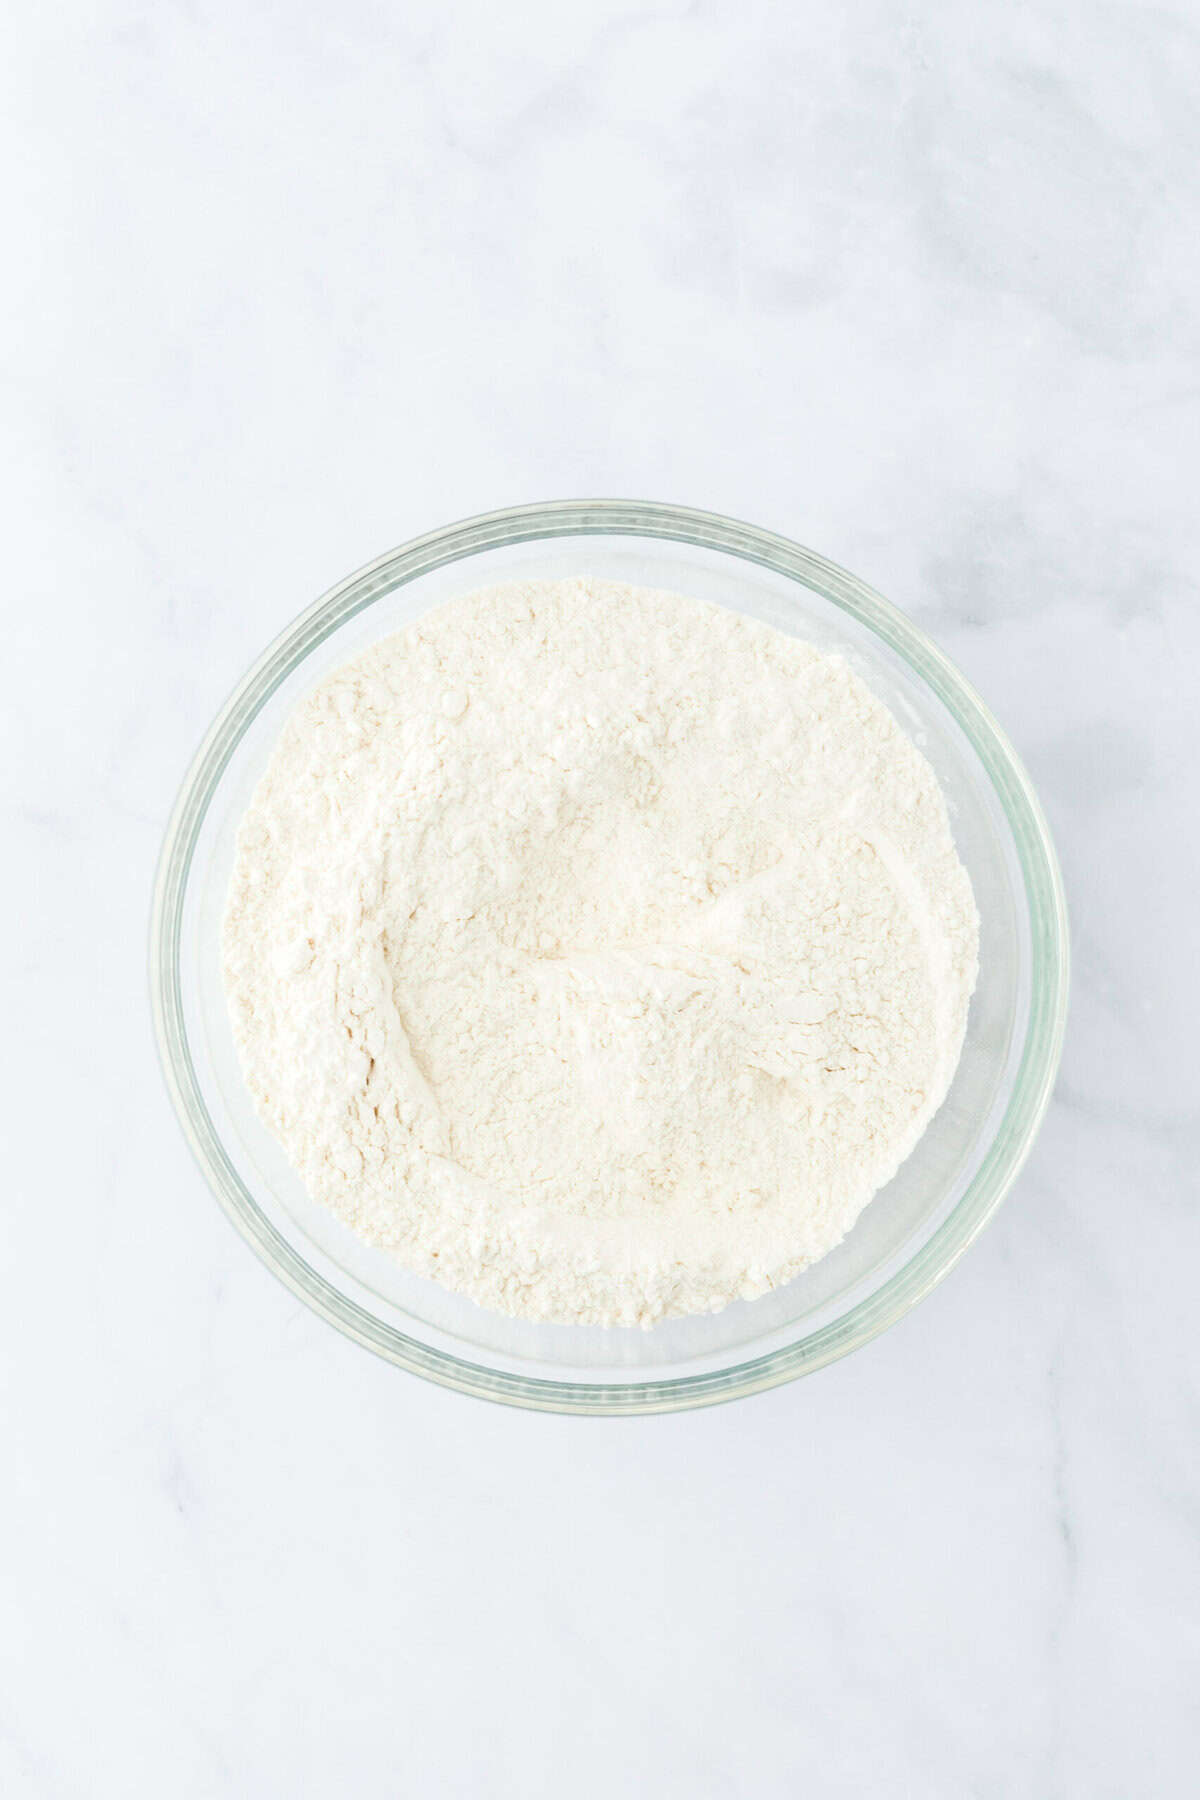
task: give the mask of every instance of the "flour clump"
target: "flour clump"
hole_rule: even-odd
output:
[[[614,1325],[712,1310],[780,1285],[833,1248],[912,1149],[947,1092],[961,1049],[977,960],[978,916],[932,768],[847,663],[740,615],[682,597],[592,579],[504,584],[445,605],[326,676],[290,717],[241,827],[224,928],[224,975],[237,1050],[256,1106],[311,1193],[363,1239],[483,1305],[532,1319]]]

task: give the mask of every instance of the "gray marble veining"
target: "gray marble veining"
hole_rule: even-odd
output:
[[[1195,1789],[1200,1592],[1196,953],[1200,512],[1200,40],[1194,7],[1030,3],[994,9],[657,0],[218,8],[104,4],[17,9],[4,62],[0,165],[12,204],[3,381],[10,558],[0,791],[6,831],[7,1162],[0,1365],[9,1466],[0,1490],[0,1789],[6,1796],[665,1795],[1175,1798]],[[782,530],[850,566],[920,618],[975,681],[1025,756],[1058,836],[1074,918],[1075,999],[1059,1095],[1017,1190],[963,1266],[894,1333],[807,1383],[714,1414],[593,1426],[466,1404],[377,1364],[306,1314],[234,1239],[189,1162],[154,1069],[142,970],[151,874],[164,818],[195,741],[250,657],[330,581],[407,536],[479,509],[568,493],[640,495],[708,506]]]

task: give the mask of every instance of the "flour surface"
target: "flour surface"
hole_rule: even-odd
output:
[[[507,584],[446,605],[332,673],[292,714],[241,828],[224,929],[225,986],[243,1071],[261,1114],[312,1193],[364,1239],[485,1306],[534,1319],[621,1325],[710,1310],[780,1285],[833,1248],[911,1150],[945,1095],[960,1054],[977,959],[978,915],[932,768],[847,664],[752,620],[678,596],[592,580]]]

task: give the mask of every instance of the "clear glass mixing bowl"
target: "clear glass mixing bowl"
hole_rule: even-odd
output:
[[[591,1414],[672,1411],[742,1396],[809,1372],[864,1344],[902,1316],[945,1275],[988,1220],[1017,1176],[1045,1111],[1059,1059],[1068,994],[1068,937],[1061,879],[1044,816],[1012,748],[974,692],[936,647],[895,608],[843,570],[781,537],[713,515],[649,503],[601,501],[540,504],[477,517],[418,539],[351,576],[308,609],[259,659],[221,710],[190,768],[167,831],[154,900],[150,973],[157,1033],[167,1083],[195,1156],[222,1206],[271,1270],[316,1311],[360,1343],[417,1374],[479,1396],[535,1408]],[[781,1290],[710,1316],[664,1322],[651,1330],[538,1325],[497,1316],[408,1272],[361,1242],[309,1198],[255,1113],[241,1078],[224,1005],[218,937],[237,824],[291,707],[330,667],[453,595],[506,578],[609,577],[708,599],[845,654],[933,762],[948,800],[957,847],[972,880],[981,916],[980,975],[960,1066],[950,1094],[915,1151],[834,1253]]]

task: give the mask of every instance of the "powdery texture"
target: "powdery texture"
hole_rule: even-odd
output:
[[[328,676],[290,718],[242,826],[224,933],[226,989],[243,1069],[258,1108],[312,1193],[363,1238],[482,1305],[531,1319],[620,1325],[709,1310],[780,1285],[833,1248],[912,1149],[946,1092],[961,1050],[977,958],[978,918],[933,770],[845,662],[734,613],[661,592],[580,580],[506,585],[447,604]]]

